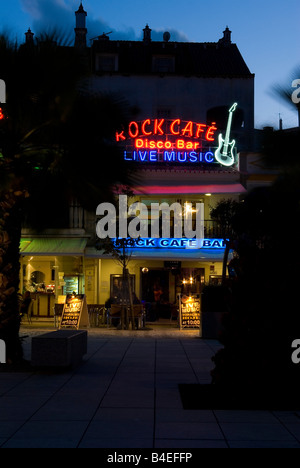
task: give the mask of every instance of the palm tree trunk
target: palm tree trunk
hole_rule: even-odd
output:
[[[20,255],[21,223],[21,202],[23,199],[23,192],[17,191],[7,191],[1,193],[0,204],[0,339],[4,340],[6,344],[7,363],[13,363],[21,361],[23,356],[22,348],[19,336],[20,323],[19,302],[18,296],[20,271],[20,263],[19,259]]]
[[[128,288],[129,296],[129,301],[130,313],[132,325],[132,329],[134,330],[135,328],[135,321],[133,305],[133,300],[131,283],[130,276],[128,269],[126,269],[126,275]]]
[[[225,249],[223,259],[222,279],[222,285],[224,286],[226,282],[227,272],[227,268],[228,260],[231,244],[231,243],[229,240],[225,239],[226,246]]]

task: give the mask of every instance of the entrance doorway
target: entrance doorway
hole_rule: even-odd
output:
[[[153,268],[143,268],[141,271],[141,299],[145,305],[146,313],[146,321],[150,322],[168,320],[168,321],[176,319],[176,312],[179,306],[178,297],[179,294],[188,295],[201,293],[204,285],[205,278],[204,276],[205,272],[204,268]]]
[[[169,271],[161,269],[150,269],[146,272],[142,272],[141,276],[142,280],[141,289],[141,299],[146,305],[146,320],[151,322],[159,320],[161,318],[170,318],[170,301],[169,278]]]
[[[177,292],[185,295],[200,294],[203,289],[205,281],[205,268],[182,268],[180,272],[176,278],[176,286]]]

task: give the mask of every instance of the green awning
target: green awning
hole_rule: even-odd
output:
[[[20,251],[21,255],[40,256],[44,255],[51,256],[79,256],[84,255],[84,251],[86,246],[87,240],[86,238],[41,238],[22,238],[20,244]]]

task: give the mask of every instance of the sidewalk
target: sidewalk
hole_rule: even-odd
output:
[[[210,383],[211,357],[221,345],[216,341],[199,339],[198,332],[153,327],[150,331],[119,331],[107,329],[89,331],[88,352],[82,364],[75,370],[55,374],[50,372],[28,373],[0,373],[0,448],[7,448],[127,448],[174,449],[251,447],[300,448],[300,411],[264,411],[184,410],[178,389],[178,383]],[[22,328],[21,335],[28,335],[24,342],[25,358],[30,359],[31,336],[46,332],[38,329]]]

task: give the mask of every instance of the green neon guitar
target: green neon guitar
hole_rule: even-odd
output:
[[[229,110],[229,116],[225,138],[224,140],[222,134],[219,135],[219,146],[215,153],[215,159],[221,164],[225,166],[232,166],[235,161],[234,150],[235,144],[235,140],[230,141],[230,134],[232,122],[233,113],[238,105],[236,102]]]

